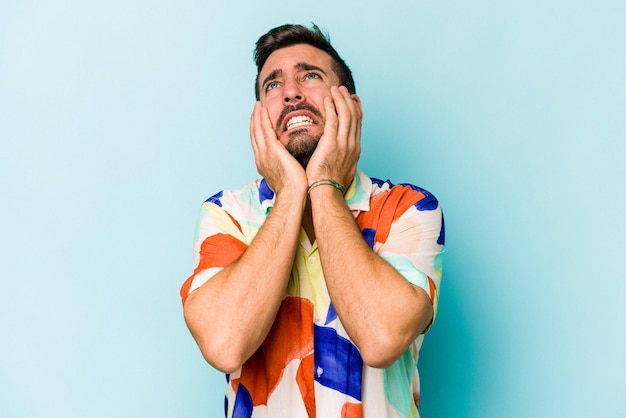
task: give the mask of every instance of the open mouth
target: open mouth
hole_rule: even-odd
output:
[[[308,116],[304,115],[298,115],[300,116],[295,116],[287,120],[287,122],[285,126],[285,130],[288,131],[292,129],[299,128],[305,126],[313,125],[315,124],[312,118]]]
[[[297,129],[307,130],[309,127],[313,127],[321,124],[323,126],[324,122],[324,118],[318,109],[307,103],[300,103],[296,105],[285,106],[278,118],[277,123],[277,134],[279,135],[284,132],[293,131]]]

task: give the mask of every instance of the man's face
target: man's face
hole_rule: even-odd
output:
[[[330,95],[330,86],[339,86],[339,80],[332,68],[332,58],[326,52],[306,44],[299,44],[274,51],[267,59],[259,75],[260,101],[267,110],[278,139],[286,146],[287,150],[305,166],[323,133],[325,120],[324,98]]]

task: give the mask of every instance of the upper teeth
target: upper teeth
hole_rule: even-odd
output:
[[[292,118],[288,120],[286,127],[287,131],[288,130],[305,125],[309,125],[313,124],[313,119],[308,116],[300,115],[302,116],[297,116]]]

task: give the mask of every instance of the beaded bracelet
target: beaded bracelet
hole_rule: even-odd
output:
[[[343,193],[345,192],[345,188],[343,185],[336,181],[331,179],[322,179],[312,183],[308,188],[307,190],[307,194],[309,194],[313,188],[323,185],[330,185],[336,188],[342,192]]]

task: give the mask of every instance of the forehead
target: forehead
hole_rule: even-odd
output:
[[[264,64],[259,74],[260,81],[271,72],[276,70],[287,71],[297,68],[298,64],[305,63],[319,67],[329,74],[334,74],[332,67],[332,57],[326,52],[307,44],[297,44],[274,51],[268,58]]]

